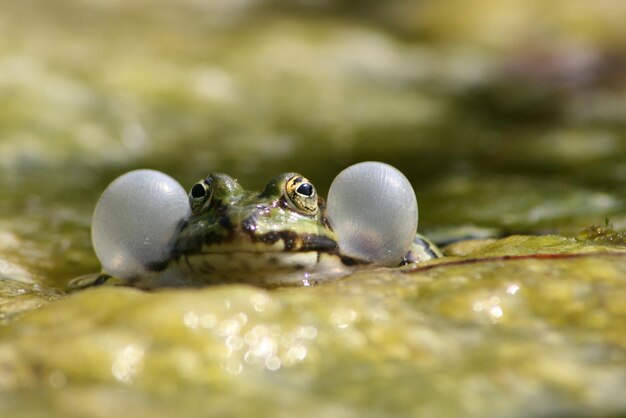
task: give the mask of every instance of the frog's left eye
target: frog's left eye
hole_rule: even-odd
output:
[[[192,212],[196,213],[206,206],[207,202],[210,202],[212,195],[212,191],[211,183],[210,179],[203,179],[194,185],[191,189],[189,193],[189,200]]]
[[[285,185],[285,195],[289,206],[301,213],[309,215],[313,215],[317,213],[318,207],[318,197],[314,186],[304,177],[297,175],[290,178]]]

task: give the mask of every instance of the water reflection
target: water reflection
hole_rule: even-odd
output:
[[[133,377],[143,369],[143,359],[145,350],[144,347],[134,344],[130,344],[116,352],[114,361],[112,367],[112,373],[116,379],[123,383],[128,384],[132,383]]]
[[[358,315],[356,311],[351,309],[338,309],[331,313],[330,320],[332,324],[341,329],[345,329],[357,319]]]
[[[316,327],[309,325],[298,325],[289,329],[270,323],[259,323],[257,319],[251,321],[243,311],[221,320],[218,313],[201,313],[194,311],[188,311],[183,316],[182,321],[185,327],[201,334],[205,332],[222,340],[225,348],[224,355],[221,365],[226,372],[233,375],[237,375],[243,372],[246,366],[258,369],[266,369],[272,371],[278,370],[284,366],[289,367],[305,360],[309,352],[308,346],[318,337],[318,331]],[[356,319],[356,313],[351,310],[343,310],[333,313],[334,323],[338,328],[345,327]],[[132,375],[128,372],[130,361],[134,358],[125,352],[124,361],[117,362],[116,370],[118,379],[128,381]],[[256,312],[266,312],[266,308],[271,302],[271,298],[266,294],[260,293],[251,297],[250,301]],[[256,323],[250,328],[249,322]]]
[[[477,313],[486,314],[492,323],[498,323],[504,314],[504,310],[501,306],[501,298],[497,296],[493,296],[489,298],[490,299],[475,302],[472,306],[472,310]]]

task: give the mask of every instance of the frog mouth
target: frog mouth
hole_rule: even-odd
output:
[[[187,254],[176,260],[177,264],[187,272],[187,277],[195,282],[208,283],[243,283],[265,285],[306,285],[325,279],[341,277],[351,270],[357,264],[335,253],[327,253],[314,250],[305,251],[301,249],[297,251],[279,251],[249,252],[244,250],[228,252],[210,252],[194,254]]]
[[[282,243],[282,251],[295,252],[302,252],[315,251],[327,253],[337,253],[338,249],[336,241],[324,235],[302,233],[286,230],[288,231],[274,231],[259,235],[251,235],[252,240],[272,246]]]
[[[308,277],[316,270],[336,270],[357,265],[363,263],[349,257],[342,256],[339,252],[336,241],[328,236],[295,232],[288,231],[274,231],[258,235],[246,234],[250,239],[242,241],[236,240],[214,243],[203,247],[200,251],[182,254],[174,258],[177,262],[196,274],[206,277],[213,276],[221,280],[250,281],[260,277],[268,281],[270,276],[283,277],[279,280],[285,280],[285,274],[294,273],[293,277]]]

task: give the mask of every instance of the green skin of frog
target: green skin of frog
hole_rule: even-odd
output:
[[[128,285],[143,288],[153,288],[167,286],[201,286],[206,284],[239,282],[270,286],[282,285],[309,286],[322,281],[340,277],[367,266],[369,262],[342,255],[338,246],[336,236],[327,219],[325,201],[317,195],[315,187],[304,177],[296,173],[285,173],[275,176],[261,193],[245,190],[234,178],[222,173],[213,173],[196,183],[189,192],[191,214],[179,234],[170,258],[161,263],[146,266],[147,274],[130,280],[110,280],[111,276],[103,275],[89,285],[109,284]],[[417,263],[440,257],[441,253],[437,247],[420,234],[416,234],[414,241],[399,265]],[[81,283],[77,283],[79,288],[86,287]]]

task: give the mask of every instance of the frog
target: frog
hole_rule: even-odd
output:
[[[326,200],[318,194],[316,187],[304,176],[296,172],[286,172],[274,176],[260,192],[244,189],[235,178],[221,172],[213,172],[196,182],[185,194],[186,211],[163,255],[154,260],[142,261],[141,269],[113,270],[115,274],[107,274],[107,260],[110,256],[99,254],[95,231],[92,235],[96,251],[106,270],[95,280],[79,282],[78,287],[115,283],[147,289],[169,286],[199,286],[224,283],[247,283],[270,287],[277,286],[309,286],[348,275],[357,270],[378,266],[372,260],[344,252],[329,216]],[[442,253],[434,243],[413,229],[412,241],[403,256],[397,260],[396,266],[413,265],[442,257]],[[146,183],[154,186],[154,198],[146,198],[150,206],[168,203],[164,196],[161,179]],[[120,214],[108,215],[108,211],[99,211],[97,205],[94,217],[93,231],[98,230],[98,218],[107,217],[120,218]],[[132,253],[134,247],[118,245],[113,252],[115,263],[125,249]],[[115,197],[116,210],[132,213],[141,209],[119,209],[120,199]],[[160,226],[161,220],[146,220],[155,224],[146,226],[151,232],[154,225]],[[142,234],[136,241],[147,244],[153,238],[144,238]],[[143,192],[147,185],[134,186]],[[180,199],[175,198],[177,206],[183,205]],[[155,217],[148,214],[141,214],[146,218]],[[125,236],[127,227],[121,226]],[[124,276],[120,281],[113,276]],[[149,174],[141,173],[144,179]],[[132,201],[138,200],[133,194]]]
[[[319,196],[315,187],[306,177],[293,171],[274,176],[260,193],[246,190],[233,178],[223,173],[214,173],[194,184],[189,193],[191,216],[180,232],[171,257],[167,264],[173,263],[186,272],[189,277],[200,277],[205,281],[215,283],[231,281],[254,282],[265,285],[311,285],[325,279],[339,277],[371,263],[344,254],[340,251],[336,235],[328,221],[325,199]],[[416,233],[413,243],[398,265],[418,263],[441,257],[441,252],[432,242],[422,235]]]

